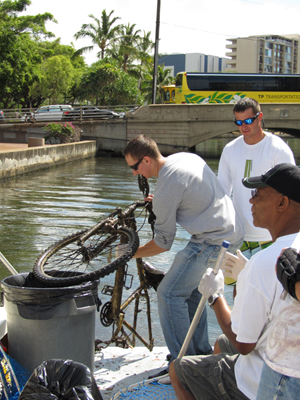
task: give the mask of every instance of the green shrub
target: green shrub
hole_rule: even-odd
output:
[[[43,129],[49,134],[45,137],[45,141],[49,141],[51,143],[69,143],[76,142],[80,141],[81,129],[77,126],[73,126],[72,123],[68,122],[64,123],[53,122],[53,123],[46,124],[48,125]]]

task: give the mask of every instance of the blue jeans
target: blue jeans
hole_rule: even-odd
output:
[[[298,378],[290,377],[279,373],[270,368],[266,363],[264,363],[257,396],[257,400],[264,400],[268,399],[277,400],[277,399],[284,400],[294,400],[298,398],[300,390],[300,379]]]
[[[222,246],[216,245],[212,245],[206,242],[200,244],[189,242],[185,248],[178,252],[171,267],[158,287],[157,291],[159,316],[166,344],[171,354],[172,359],[176,359],[182,346],[187,333],[201,298],[198,288],[201,279],[207,268],[214,266]],[[203,312],[192,339],[189,344],[186,355],[194,355],[209,354],[213,351],[209,343],[206,308]],[[233,245],[229,247],[229,251],[233,251],[237,249],[241,243],[237,243],[237,247]]]

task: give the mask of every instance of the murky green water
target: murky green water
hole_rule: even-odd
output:
[[[18,272],[31,271],[39,254],[53,243],[70,234],[92,225],[108,214],[116,207],[124,207],[134,201],[143,197],[138,188],[137,180],[127,166],[124,159],[114,158],[93,158],[22,176],[13,179],[0,182],[0,216],[1,220],[0,229],[1,241],[0,250]],[[169,267],[176,252],[185,246],[188,239],[186,232],[179,227],[171,250],[148,260],[158,268],[166,271]],[[217,171],[219,156],[222,149],[229,139],[213,139],[200,146],[199,152],[215,172]],[[151,296],[153,327],[153,333],[156,345],[165,345],[157,316],[156,293],[151,289]],[[209,308],[209,327],[211,343],[213,344],[220,331],[213,312]],[[111,329],[103,327],[98,320],[97,313],[96,337],[106,341],[110,335]],[[106,284],[113,284],[114,274],[101,280],[99,287],[99,297],[104,304],[110,298],[101,294],[102,287]],[[300,164],[300,139],[288,139],[288,143],[294,151],[297,163]],[[140,237],[142,243],[151,239],[151,233],[149,228],[141,230]],[[0,263],[0,279],[10,275],[4,266]],[[228,302],[232,302],[232,291],[229,287],[226,292]],[[150,191],[155,188],[155,179],[149,179]],[[129,271],[134,274],[136,265],[132,263]]]

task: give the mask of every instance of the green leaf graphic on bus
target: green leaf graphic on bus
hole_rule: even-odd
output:
[[[214,93],[206,97],[195,93],[187,94],[189,95],[184,95],[186,104],[197,104],[216,103],[218,104],[223,103],[235,103],[246,96],[246,94],[242,94],[242,92],[240,92],[233,94],[214,92]]]

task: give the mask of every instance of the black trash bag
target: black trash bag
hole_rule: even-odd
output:
[[[91,374],[90,369],[83,364],[69,360],[54,359],[45,361],[38,367],[34,371],[24,387],[19,397],[19,400],[54,400],[58,399],[69,400],[103,400],[94,378]]]

